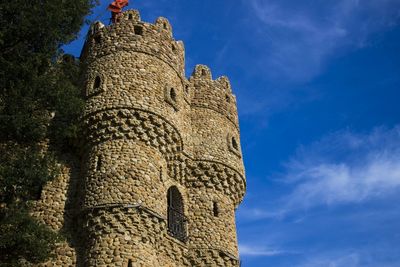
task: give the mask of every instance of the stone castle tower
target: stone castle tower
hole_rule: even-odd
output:
[[[136,9],[123,12],[117,23],[106,27],[98,22],[91,26],[81,57],[86,71],[85,93],[86,105],[83,117],[85,132],[80,176],[82,180],[79,217],[82,222],[81,236],[83,241],[82,266],[161,266],[239,266],[235,219],[235,210],[243,198],[246,186],[241,151],[236,101],[227,78],[223,76],[213,81],[210,69],[203,65],[197,65],[191,77],[185,79],[183,42],[173,40],[171,26],[166,18],[158,18],[154,24],[142,22]],[[76,260],[69,261],[61,260],[64,264],[75,264]]]

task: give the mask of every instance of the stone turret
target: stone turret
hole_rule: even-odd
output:
[[[242,199],[245,189],[244,171],[240,146],[236,100],[226,76],[213,81],[211,72],[206,66],[198,65],[188,81],[184,76],[184,48],[182,43],[173,39],[171,27],[166,18],[158,18],[154,24],[141,22],[137,11],[132,10],[123,13],[116,24],[108,26],[97,23],[92,26],[81,57],[87,69],[85,94],[87,98],[84,119],[86,127],[85,164],[85,191],[83,205],[86,215],[88,239],[86,246],[87,266],[105,266],[111,263],[115,266],[139,265],[148,266],[238,266],[238,255],[234,211]]]
[[[193,266],[218,266],[223,262],[222,266],[236,266],[238,254],[234,211],[241,200],[245,191],[244,171],[240,147],[238,121],[235,97],[232,93],[230,83],[226,77],[222,77],[216,80],[212,80],[212,75],[209,68],[198,64],[189,80],[194,90],[191,106],[191,118],[193,151],[195,164],[192,172],[186,179],[189,192],[189,204],[192,208],[189,212],[191,233],[190,237],[192,252],[197,251],[193,258]],[[216,252],[219,256],[215,259]]]
[[[81,56],[81,62],[85,69],[85,81],[83,92],[86,98],[86,106],[82,117],[84,128],[81,171],[82,197],[78,214],[83,222],[78,232],[86,235],[79,238],[79,260],[61,261],[66,264],[75,263],[80,266],[239,266],[235,221],[235,210],[243,198],[246,188],[236,103],[228,78],[224,77],[213,80],[210,68],[198,64],[189,80],[184,77],[184,47],[182,42],[174,40],[171,26],[166,18],[158,18],[154,24],[142,22],[136,9],[121,13],[118,22],[108,27],[96,21],[90,28]]]

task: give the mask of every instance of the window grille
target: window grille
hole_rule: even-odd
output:
[[[185,242],[187,238],[186,224],[187,220],[184,214],[183,200],[181,195],[178,189],[174,186],[169,188],[167,195],[168,207],[168,233],[175,238],[183,242]]]

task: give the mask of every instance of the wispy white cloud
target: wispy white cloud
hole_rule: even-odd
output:
[[[239,210],[238,215],[243,228],[251,224],[255,229],[248,228],[242,238],[243,247],[240,251],[244,259],[251,257],[268,257],[291,254],[293,262],[288,263],[283,260],[281,266],[312,267],[393,267],[400,266],[399,258],[391,255],[398,255],[399,249],[393,244],[397,244],[400,236],[392,234],[398,227],[396,223],[399,217],[399,213],[395,206],[400,190],[400,125],[391,128],[377,127],[366,133],[356,133],[349,130],[344,130],[333,133],[309,145],[301,146],[286,165],[285,174],[278,180],[282,187],[278,198],[264,200],[265,196]]]
[[[264,56],[260,57],[269,74],[287,78],[297,81],[306,81],[319,74],[331,57],[343,50],[358,48],[367,45],[370,36],[375,33],[381,31],[398,24],[400,16],[400,2],[396,0],[369,0],[305,1],[271,0],[250,0],[251,7],[255,15],[262,23],[257,26],[261,42],[265,44]]]
[[[350,254],[333,257],[329,258],[317,257],[312,258],[303,263],[296,267],[351,267],[361,267],[360,262],[360,258],[358,254],[356,253],[350,253]]]
[[[246,245],[241,245],[240,243],[239,248],[240,255],[245,256],[276,256],[278,255],[288,253],[280,250],[274,249],[273,249],[261,246],[257,246],[251,245],[252,246]]]
[[[340,251],[332,251],[323,253],[319,253],[316,255],[311,255],[302,263],[296,265],[296,267],[378,267],[395,267],[399,266],[400,262],[397,260],[391,259],[388,256],[387,259],[380,259],[380,261],[372,256],[370,248],[365,249],[349,251],[344,250]],[[387,248],[387,253],[396,253],[396,251],[391,248]]]
[[[287,211],[287,210],[284,209],[280,210],[274,210],[268,211],[263,209],[259,207],[249,208],[244,207],[239,210],[240,217],[242,221],[251,221],[267,219],[281,219],[286,215]]]
[[[356,134],[349,131],[343,131],[332,134],[321,140],[306,147],[301,147],[296,154],[286,165],[285,181],[295,187],[290,195],[285,197],[291,208],[300,206],[304,208],[321,205],[333,205],[343,203],[356,203],[375,198],[385,197],[392,193],[400,191],[400,125],[391,129],[377,128],[368,134]]]

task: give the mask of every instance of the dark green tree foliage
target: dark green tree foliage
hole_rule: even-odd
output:
[[[79,64],[72,56],[62,55],[61,46],[75,39],[84,19],[94,4],[94,0],[13,0],[11,1],[1,1],[0,8],[0,266],[17,266],[21,260],[35,263],[43,261],[49,257],[59,236],[30,216],[30,203],[40,197],[43,186],[57,175],[56,154],[47,148],[49,144],[56,145],[59,151],[71,147],[71,140],[77,137],[79,129],[78,117],[83,107],[79,86]]]
[[[25,212],[17,209],[14,214],[5,218],[0,225],[1,238],[0,243],[2,253],[0,257],[0,266],[20,266],[19,260],[23,258],[30,261],[32,263],[37,263],[45,261],[52,254],[54,247],[54,242],[59,239],[58,235],[50,230],[45,226],[35,221]]]

